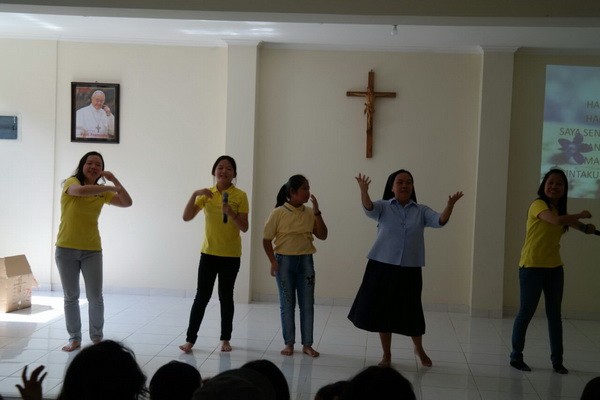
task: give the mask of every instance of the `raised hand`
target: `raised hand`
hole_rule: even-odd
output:
[[[27,366],[25,366],[23,370],[22,375],[23,386],[17,384],[16,386],[19,391],[21,396],[23,400],[42,400],[42,383],[47,374],[46,371],[40,378],[40,375],[45,367],[42,365],[33,370],[29,379],[27,377]]]
[[[453,206],[459,199],[463,197],[463,195],[464,195],[462,191],[459,191],[454,194],[449,196],[448,199],[448,205]]]
[[[361,192],[365,192],[364,193],[368,192],[369,184],[370,186],[371,181],[369,177],[360,173],[359,173],[357,177],[355,177],[359,185]]]
[[[319,207],[318,202],[315,196],[311,194],[310,199],[312,203],[313,212],[316,214],[319,213]]]

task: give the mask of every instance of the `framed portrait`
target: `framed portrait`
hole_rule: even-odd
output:
[[[71,82],[71,142],[119,143],[119,84],[109,83]]]

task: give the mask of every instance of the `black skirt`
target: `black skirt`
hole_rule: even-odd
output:
[[[422,283],[422,267],[403,267],[384,263],[369,259],[362,282],[348,316],[349,320],[358,328],[372,332],[395,333],[410,336],[422,336],[425,332],[425,323],[421,299]]]

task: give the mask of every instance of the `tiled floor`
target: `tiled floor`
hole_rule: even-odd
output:
[[[309,400],[325,384],[350,377],[363,368],[379,361],[381,353],[378,335],[364,332],[352,326],[346,318],[348,307],[317,306],[315,313],[315,348],[321,352],[321,357],[313,359],[298,352],[292,357],[280,356],[282,345],[278,304],[236,305],[233,338],[233,353],[219,352],[219,314],[217,302],[211,302],[200,332],[200,336],[192,355],[182,354],[177,346],[185,341],[184,334],[192,299],[184,298],[123,295],[105,295],[106,318],[105,331],[106,338],[121,340],[133,350],[149,379],[160,366],[174,359],[184,361],[198,368],[204,378],[224,370],[237,367],[250,360],[264,358],[276,362],[288,379],[293,399]],[[421,368],[414,358],[410,338],[393,336],[393,365],[412,381],[418,399],[494,399],[578,399],[586,382],[593,377],[600,375],[600,321],[564,320],[565,350],[565,366],[572,372],[565,376],[554,373],[550,367],[545,320],[534,320],[529,328],[525,358],[534,371],[525,374],[507,366],[512,318],[497,319],[473,318],[467,315],[439,312],[426,312],[428,332],[424,337],[424,344],[434,363],[432,368]],[[65,369],[75,353],[68,354],[59,350],[66,340],[61,293],[46,293],[34,292],[32,309],[0,315],[0,395],[18,397],[16,388],[23,366],[45,365],[49,373],[44,382],[45,398],[56,398]],[[88,313],[85,303],[81,313]]]

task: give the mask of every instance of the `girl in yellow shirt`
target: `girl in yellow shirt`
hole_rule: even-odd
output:
[[[551,169],[544,177],[538,189],[538,198],[531,204],[528,212],[525,242],[521,252],[519,275],[520,287],[520,308],[514,323],[512,337],[512,348],[510,365],[518,370],[531,371],[530,367],[523,361],[523,353],[527,328],[535,312],[542,293],[544,294],[549,333],[553,369],[560,374],[567,374],[568,370],[563,366],[563,354],[561,308],[563,294],[564,278],[563,264],[559,253],[560,241],[563,233],[570,227],[588,234],[594,233],[595,225],[580,223],[580,219],[592,217],[587,209],[576,214],[567,214],[568,181],[564,172],[559,169]]]
[[[263,236],[263,247],[271,264],[271,275],[276,278],[280,300],[282,330],[285,346],[280,354],[289,356],[293,354],[295,341],[295,305],[297,296],[300,312],[301,338],[304,353],[312,357],[318,357],[319,353],[313,349],[314,295],[315,277],[313,255],[316,251],[313,242],[313,236],[325,241],[328,232],[316,198],[311,194],[308,180],[303,175],[293,175],[278,193],[276,206],[265,225]],[[311,200],[313,208],[303,205]]]
[[[104,309],[102,290],[102,253],[101,240],[98,227],[98,219],[103,205],[108,204],[120,207],[128,207],[132,205],[132,200],[127,191],[113,173],[104,170],[104,160],[100,153],[92,151],[82,157],[73,176],[65,180],[61,197],[61,219],[56,244],[55,258],[64,294],[64,308],[66,325],[70,342],[61,349],[70,352],[81,347],[81,321],[79,303],[80,288],[78,275],[82,274],[84,279],[89,312],[89,332],[91,340],[96,343],[103,339]],[[100,185],[99,180],[110,181],[113,185]]]
[[[190,221],[203,209],[205,217],[205,235],[198,269],[197,292],[191,309],[185,344],[178,347],[186,353],[191,352],[198,336],[198,332],[207,306],[210,299],[215,281],[218,275],[218,288],[221,316],[221,351],[228,352],[232,350],[230,343],[234,313],[233,291],[236,278],[240,268],[241,246],[240,232],[248,231],[248,220],[249,206],[246,193],[234,186],[233,180],[237,175],[236,161],[231,157],[223,154],[215,162],[211,171],[217,183],[212,187],[195,190],[186,204],[183,215],[183,221]]]

